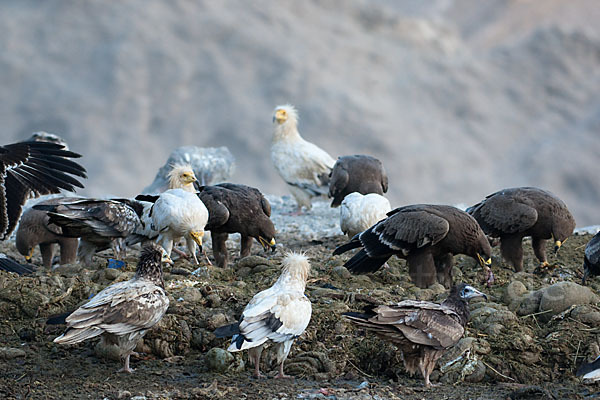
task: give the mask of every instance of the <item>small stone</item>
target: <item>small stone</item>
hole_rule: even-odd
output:
[[[228,323],[227,317],[222,313],[217,313],[208,318],[207,325],[208,329],[213,330]]]
[[[110,268],[106,268],[104,272],[105,279],[112,281],[118,278],[121,274],[121,273],[118,269]]]
[[[485,327],[484,331],[489,335],[493,336],[500,335],[504,327],[502,324],[496,323],[492,323]]]
[[[573,282],[562,281],[541,290],[542,294],[539,307],[539,312],[550,311],[540,315],[540,320],[545,321],[550,320],[552,316],[558,314],[573,305],[597,303],[599,298],[593,293],[591,289]]]
[[[523,283],[519,281],[511,281],[507,286],[504,291],[503,302],[508,305],[518,300],[520,300],[529,292]]]
[[[132,397],[131,396],[131,392],[130,392],[126,390],[119,390],[117,396],[118,399],[123,399]]]
[[[223,349],[219,348],[211,348],[206,354],[206,363],[210,371],[221,373],[225,372],[234,361],[234,356],[229,352]]]
[[[335,324],[334,329],[335,333],[338,335],[343,334],[346,330],[346,324],[344,323],[345,322],[339,321]]]
[[[471,368],[472,372],[469,374],[465,376],[465,381],[471,383],[478,383],[482,381],[485,377],[486,372],[486,368],[482,361],[476,361]]]
[[[332,275],[336,276],[341,279],[348,279],[352,276],[351,274],[346,267],[342,266],[337,266],[332,269]]]
[[[517,315],[522,316],[532,314],[538,312],[541,299],[543,294],[541,290],[537,290],[539,291],[532,292],[522,300],[519,306],[516,311]]]
[[[271,261],[263,257],[255,255],[250,255],[239,260],[236,265],[237,269],[247,267],[252,269],[260,265],[274,266],[275,264]]]
[[[235,274],[239,277],[246,277],[250,275],[252,271],[252,269],[248,267],[242,267],[237,270]]]
[[[233,283],[233,287],[234,286],[238,288],[243,288],[247,286],[246,282],[242,281],[236,281]]]
[[[8,360],[20,357],[24,357],[26,356],[26,352],[24,350],[16,348],[4,347],[0,347],[0,359],[3,359]]]
[[[203,297],[201,293],[198,289],[192,287],[188,287],[184,292],[183,297],[184,301],[194,304],[201,302],[203,299]]]
[[[188,276],[192,273],[188,270],[183,268],[175,268],[171,269],[171,274],[183,276]]]
[[[221,304],[221,300],[218,294],[214,293],[210,293],[206,298],[210,307],[213,308],[219,307]]]
[[[252,273],[258,273],[266,271],[270,269],[272,267],[270,266],[265,264],[262,264],[258,265],[252,269]]]

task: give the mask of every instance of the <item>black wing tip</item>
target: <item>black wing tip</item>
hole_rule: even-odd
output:
[[[219,327],[213,332],[215,336],[219,338],[230,337],[236,334],[240,333],[238,322],[233,324],[227,325]]]
[[[46,325],[57,325],[66,324],[66,318],[73,312],[67,312],[65,313],[53,315],[48,318],[46,322]]]
[[[600,369],[600,356],[593,361],[594,362],[588,363],[584,363],[580,365],[576,373],[576,376],[582,376],[587,374],[593,371]]]
[[[34,273],[35,269],[27,265],[23,265],[11,259],[7,258],[0,258],[0,270],[8,272],[18,273],[16,274],[21,275],[28,275]]]
[[[149,202],[153,203],[161,196],[156,195],[140,194],[135,197],[135,200]]]

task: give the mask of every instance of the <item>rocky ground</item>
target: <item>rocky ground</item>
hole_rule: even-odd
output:
[[[468,282],[487,292],[490,301],[471,304],[472,319],[464,339],[445,355],[431,378],[438,386],[424,390],[421,378],[408,376],[394,347],[342,321],[340,314],[373,303],[415,299],[442,301],[445,289],[437,285],[427,289],[416,288],[409,280],[404,261],[392,258],[388,269],[362,276],[352,276],[342,265],[349,255],[331,256],[333,249],[346,240],[337,230],[337,211],[320,202],[306,217],[285,216],[292,208],[289,201],[272,198],[279,251],[266,254],[257,246],[251,257],[236,261],[226,270],[208,266],[209,276],[190,274],[196,268],[185,260],[179,260],[164,273],[171,304],[167,314],[136,349],[146,355],[131,361],[136,373],[129,375],[114,372],[121,367],[109,351],[92,341],[73,346],[58,346],[51,342],[64,327],[45,325],[47,316],[71,310],[112,282],[130,279],[135,268],[138,250],[131,250],[124,270],[106,268],[109,252],[96,257],[94,269],[83,269],[78,265],[63,266],[51,271],[39,267],[34,276],[20,277],[0,272],[0,397],[10,399],[38,398],[149,399],[181,398],[342,399],[422,399],[591,398],[600,395],[596,385],[584,385],[573,375],[581,361],[600,355],[600,315],[599,300],[600,280],[592,279],[587,288],[580,286],[583,249],[592,234],[573,235],[551,261],[555,266],[550,273],[538,273],[529,241],[525,243],[525,273],[513,273],[494,250],[493,265],[497,280],[491,288],[483,287],[481,269],[473,259],[456,256],[455,280]],[[280,259],[287,250],[305,251],[313,266],[306,293],[313,303],[313,319],[305,334],[297,340],[286,363],[286,373],[297,376],[294,380],[253,379],[246,355],[223,352],[227,342],[212,335],[213,328],[236,320],[246,303],[257,292],[271,285],[278,275]],[[273,377],[276,368],[273,357],[266,356],[261,368]],[[10,241],[0,243],[0,251],[21,259]],[[238,244],[231,240],[230,252],[238,251]],[[37,252],[33,262],[42,263]]]

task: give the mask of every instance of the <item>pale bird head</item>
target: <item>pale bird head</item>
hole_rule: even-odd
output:
[[[172,189],[181,188],[185,188],[194,183],[197,179],[192,168],[190,164],[184,165],[174,165],[170,171],[168,175],[169,181],[169,188]]]
[[[289,120],[297,123],[298,118],[298,114],[296,109],[290,103],[285,105],[277,106],[274,111],[273,118],[273,123],[279,125],[283,124]]]
[[[297,253],[291,252],[284,257],[282,261],[282,275],[287,274],[291,275],[295,279],[305,282],[308,278],[311,269],[308,257],[304,254]]]
[[[166,263],[172,265],[173,265],[173,261],[172,260],[168,254],[163,248],[162,250],[161,261],[162,263]]]
[[[459,286],[459,297],[465,300],[468,300],[472,298],[479,297],[484,297],[486,301],[487,299],[487,295],[483,293],[471,286],[469,285],[463,284]]]
[[[202,237],[204,236],[204,232],[202,231],[193,231],[189,233],[192,239],[200,248],[202,251]]]

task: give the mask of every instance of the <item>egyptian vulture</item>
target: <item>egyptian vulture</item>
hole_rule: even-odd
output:
[[[88,267],[92,264],[93,254],[111,247],[115,256],[120,259],[124,259],[126,255],[125,239],[141,229],[141,219],[144,208],[144,204],[138,201],[126,199],[64,198],[60,201],[49,204],[34,204],[33,209],[47,212],[49,223],[60,228],[62,236],[70,238],[81,238],[77,254],[78,260]]]
[[[400,207],[388,213],[388,217],[365,231],[353,237],[350,242],[337,248],[333,255],[340,254],[352,249],[361,247],[363,248],[344,264],[353,273],[363,273],[376,271],[393,255],[407,260],[410,276],[415,285],[424,289],[437,281],[449,289],[452,285],[451,273],[454,254],[464,254],[478,260],[491,283],[492,275],[489,266],[491,262],[491,247],[485,235],[475,220],[468,214],[452,206],[419,204]]]
[[[76,261],[78,242],[77,238],[66,237],[63,235],[62,228],[51,223],[47,213],[33,208],[28,208],[22,215],[16,233],[16,246],[19,253],[23,255],[28,262],[31,259],[36,246],[39,246],[40,251],[44,267],[51,267],[56,245],[60,247],[60,265],[72,263]],[[74,201],[78,198],[59,197],[44,200],[37,203],[36,205],[48,205],[53,206],[65,201]]]
[[[158,233],[156,240],[167,252],[170,257],[174,242],[182,238],[186,240],[187,248],[195,263],[199,264],[196,254],[197,244],[202,252],[202,239],[209,215],[206,207],[200,199],[197,194],[183,189],[169,189],[158,196],[144,195],[138,195],[135,200],[154,202],[147,215],[151,220],[151,230]]]
[[[332,200],[331,207],[338,207],[349,193],[357,192],[364,195],[371,193],[382,195],[388,191],[388,178],[381,161],[373,157],[366,155],[351,155],[347,156],[339,157],[334,166],[330,176],[329,189],[329,196]]]
[[[53,341],[57,344],[75,344],[102,335],[101,340],[108,345],[117,345],[120,351],[120,355],[124,362],[124,366],[119,372],[134,372],[129,366],[129,359],[139,339],[145,335],[147,331],[160,321],[168,308],[169,302],[164,286],[162,267],[161,262],[172,263],[165,250],[154,244],[143,248],[134,277],[130,280],[116,283],[102,290],[88,302],[80,307],[66,318],[67,330]]]
[[[329,175],[335,163],[334,159],[323,150],[312,143],[305,141],[300,135],[297,128],[298,114],[295,108],[290,105],[283,105],[275,108],[273,118],[274,130],[271,148],[271,158],[274,165],[280,175],[287,184],[297,203],[297,209],[296,213],[300,213],[303,206],[310,210],[311,207],[311,198],[328,194]]]
[[[271,212],[270,203],[258,189],[240,184],[224,183],[211,186],[200,186],[198,195],[207,208],[209,215],[208,222],[205,229],[210,230],[212,239],[213,253],[219,267],[226,267],[228,262],[228,254],[226,246],[226,241],[230,233],[241,233],[241,258],[250,255],[253,239],[257,240],[266,251],[270,248],[275,251],[275,228],[270,218]]]
[[[388,200],[384,197],[375,193],[371,193],[364,195],[357,192],[353,192],[345,196],[341,204],[340,213],[340,227],[343,233],[347,234],[350,239],[359,233],[374,225],[381,220],[387,218],[387,213],[391,211],[391,206]]]
[[[245,308],[238,322],[234,324],[221,327],[214,332],[217,337],[226,337],[233,336],[231,344],[227,351],[234,352],[248,349],[250,359],[255,367],[254,375],[258,378],[262,376],[259,365],[262,351],[265,344],[270,340],[277,345],[277,361],[279,365],[279,372],[275,378],[288,378],[284,373],[283,364],[289,353],[294,340],[304,332],[310,321],[312,308],[310,301],[304,294],[306,283],[310,270],[310,265],[306,256],[299,254],[292,253],[285,256],[282,262],[282,273],[273,286],[255,295]]]
[[[588,242],[585,248],[584,257],[584,274],[582,280],[582,285],[586,285],[586,281],[589,276],[596,276],[600,275],[600,231]]]
[[[523,271],[523,256],[522,239],[529,235],[532,239],[532,245],[535,255],[544,267],[548,266],[545,246],[547,239],[553,239],[556,253],[564,241],[572,234],[575,227],[575,221],[564,202],[550,192],[535,187],[521,187],[501,190],[488,196],[481,202],[469,208],[467,212],[475,218],[485,233],[491,237],[500,238],[501,253],[513,266],[516,272]]]
[[[60,145],[52,143],[32,141],[29,141],[0,146],[0,240],[6,240],[15,228],[21,214],[23,205],[27,199],[37,197],[41,195],[57,193],[61,190],[74,191],[76,187],[82,188],[83,186],[74,176],[86,178],[86,172],[83,167],[68,159],[81,157],[79,154],[66,150]]]
[[[397,345],[402,353],[405,368],[411,375],[419,370],[424,378],[426,388],[431,385],[429,377],[439,359],[445,351],[456,344],[464,334],[466,326],[470,318],[468,303],[469,299],[477,297],[483,297],[487,299],[486,295],[471,286],[463,283],[452,287],[446,300],[440,304],[424,301],[405,300],[394,305],[382,305],[374,307],[365,313],[350,312],[342,314],[353,323],[365,328],[380,337]]]

